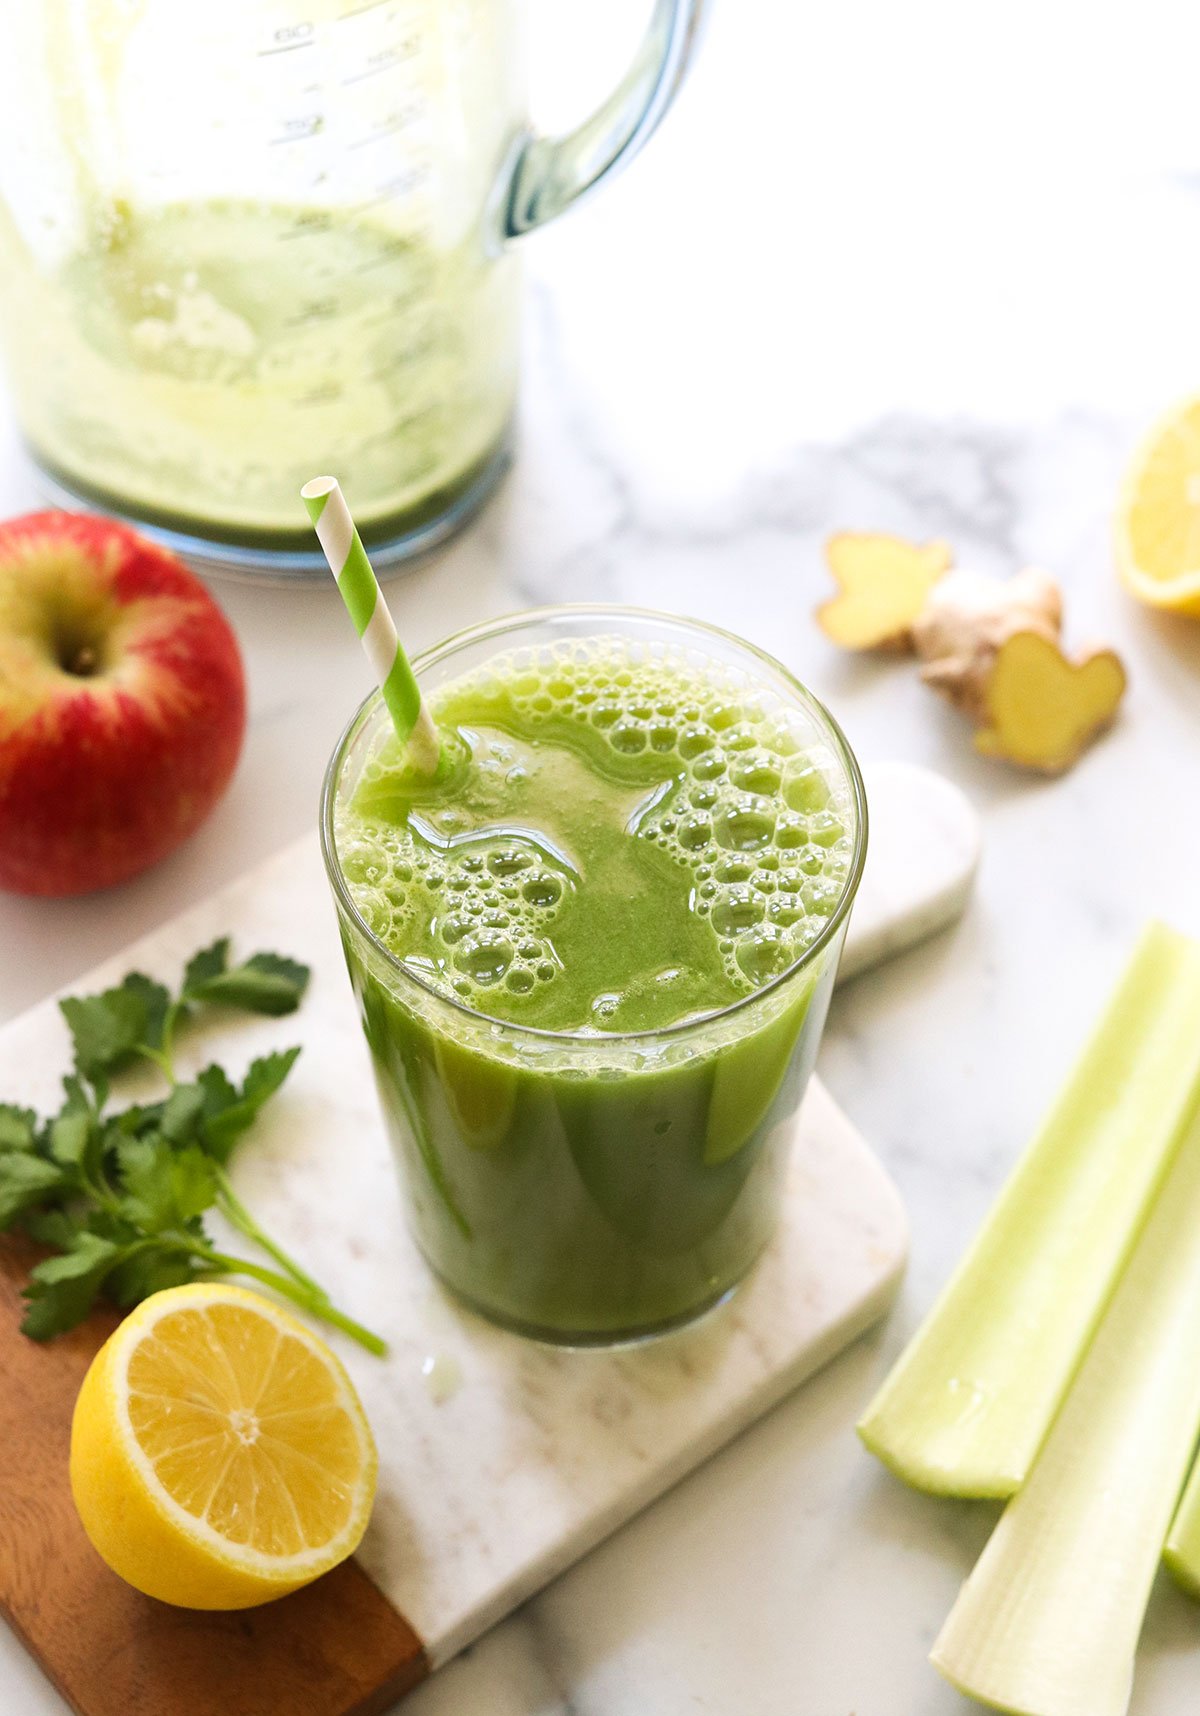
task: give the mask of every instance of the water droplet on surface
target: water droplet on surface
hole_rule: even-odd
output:
[[[461,1365],[453,1355],[445,1352],[428,1353],[421,1363],[421,1372],[428,1394],[436,1405],[441,1405],[452,1399],[462,1386],[463,1376]]]

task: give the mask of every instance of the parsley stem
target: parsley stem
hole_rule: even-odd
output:
[[[173,1086],[176,1082],[170,1057],[159,1050],[140,1043],[132,1052],[141,1057],[153,1063],[164,1075]]]
[[[386,1343],[378,1336],[337,1309],[320,1288],[315,1291],[304,1288],[294,1280],[246,1260],[223,1253],[203,1245],[194,1245],[191,1249],[216,1271],[246,1275],[270,1287],[292,1303],[341,1330],[374,1355],[384,1357],[387,1351]]]
[[[237,1195],[226,1171],[222,1165],[214,1161],[212,1165],[218,1189],[220,1207],[227,1218],[247,1239],[256,1244],[270,1256],[301,1286],[327,1303],[329,1297],[316,1281],[310,1276],[275,1242],[264,1231]]]
[[[160,1049],[162,1068],[173,1087],[177,1084],[173,1058],[173,1045],[175,1028],[184,1006],[182,999],[177,999],[168,1006],[164,1018]]]
[[[159,1047],[155,1048],[143,1043],[136,1044],[132,1052],[156,1065],[173,1088],[178,1084],[173,1061],[173,1041],[175,1028],[184,1006],[182,999],[169,1003],[164,1015]]]

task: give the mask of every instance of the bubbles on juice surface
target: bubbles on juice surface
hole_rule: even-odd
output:
[[[414,968],[448,993],[486,1011],[499,993],[520,997],[553,980],[560,969],[546,931],[565,892],[564,880],[540,857],[510,837],[474,840],[462,850],[428,850],[410,827],[356,820],[339,831],[337,842],[341,866],[357,908],[375,935],[399,956],[413,958]]]
[[[854,807],[843,769],[803,714],[747,683],[722,664],[680,654],[641,655],[617,638],[597,638],[499,657],[441,690],[432,707],[440,719],[461,700],[502,710],[514,729],[536,741],[542,728],[551,743],[577,743],[588,755],[611,756],[615,773],[662,786],[627,837],[649,843],[675,862],[692,913],[709,927],[732,1000],[760,988],[787,970],[819,938],[842,897],[854,849]],[[461,848],[453,844],[457,825],[452,803],[436,823],[450,849],[430,852],[412,826],[370,825],[345,816],[337,838],[339,857],[356,904],[374,933],[436,985],[482,1011],[520,1020],[522,998],[541,995],[562,973],[553,942],[558,914],[577,908],[574,883],[520,837],[472,835]],[[511,780],[520,763],[490,752],[473,765]],[[589,1013],[599,1030],[620,999],[597,993]]]

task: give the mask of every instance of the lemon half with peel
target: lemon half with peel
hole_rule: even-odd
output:
[[[87,1535],[109,1566],[138,1590],[166,1602],[201,1609],[239,1609],[272,1600],[308,1583],[352,1554],[364,1533],[374,1496],[378,1462],[370,1428],[346,1370],[327,1346],[295,1317],[257,1294],[228,1284],[198,1283],[160,1292],[145,1301],[125,1319],[93,1360],[77,1400],[72,1427],[70,1475],[74,1499]]]
[[[1184,402],[1154,428],[1135,456],[1124,485],[1117,518],[1117,556],[1120,575],[1127,588],[1143,602],[1178,612],[1200,615],[1200,396]]]

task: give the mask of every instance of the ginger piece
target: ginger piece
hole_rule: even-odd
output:
[[[840,593],[816,609],[818,623],[833,642],[852,650],[906,650],[912,647],[911,627],[924,608],[934,586],[948,570],[953,560],[948,544],[938,540],[919,547],[894,537],[878,533],[844,532],[829,539],[824,552]]]
[[[840,593],[816,611],[819,622],[830,639],[850,649],[889,649],[913,652],[921,661],[921,678],[975,724],[975,746],[981,753],[1052,774],[1063,772],[1113,719],[1127,684],[1124,668],[1112,649],[1093,649],[1074,662],[1062,650],[1063,594],[1053,577],[1031,567],[1006,580],[950,568],[951,552],[940,540],[921,546],[880,534],[845,532],[830,538],[825,552]]]
[[[1076,762],[1084,749],[1112,721],[1126,685],[1124,669],[1114,651],[1097,648],[1073,663],[1061,646],[1062,600],[1060,587],[1048,574],[1029,567],[1006,581],[958,570],[940,582],[912,627],[913,648],[923,662],[920,677],[976,725],[975,746],[981,753],[1052,774],[1060,773]]]
[[[913,648],[924,664],[920,677],[978,725],[988,720],[987,688],[993,662],[1005,639],[1017,632],[1030,631],[1056,643],[1061,634],[1062,602],[1060,587],[1048,574],[1031,567],[1004,581],[966,570],[956,570],[938,585],[911,626]]]
[[[1126,686],[1126,673],[1118,656],[1110,648],[1093,649],[1074,663],[1065,656],[1057,639],[1032,630],[1010,632],[995,653],[985,686],[986,724],[974,736],[975,747],[983,754],[1055,775],[1071,767],[1094,738],[1112,723]]]

